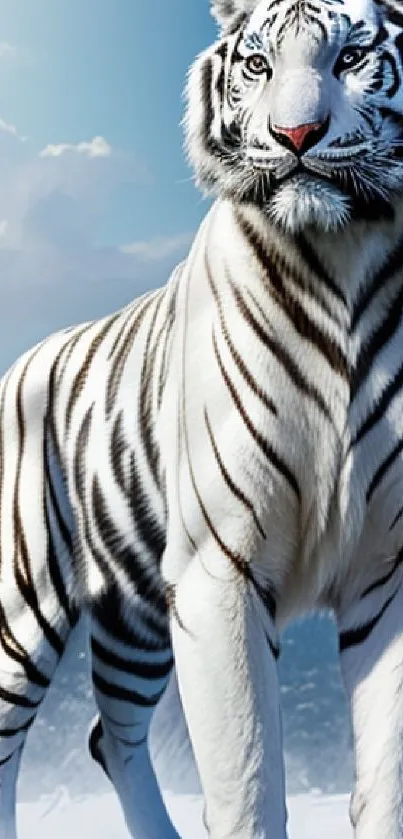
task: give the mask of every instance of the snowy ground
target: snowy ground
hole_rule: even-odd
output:
[[[111,792],[109,783],[97,765],[90,760],[86,745],[89,722],[95,711],[88,676],[88,655],[83,626],[71,643],[67,654],[28,739],[19,791],[19,839],[129,839],[115,795]],[[348,796],[342,793],[351,787],[351,759],[345,713],[336,670],[321,625],[309,624],[298,626],[298,631],[287,639],[282,676],[282,700],[285,713],[287,778],[290,839],[352,839],[348,818]],[[170,813],[183,839],[206,839],[201,817],[200,786],[183,717],[175,678],[173,677],[155,716],[151,740],[151,753]]]
[[[25,804],[20,807],[20,839],[71,839],[78,836],[87,839],[129,839],[115,797],[111,794],[87,797],[81,801],[70,801],[68,794],[59,791],[56,796],[44,798],[35,804]],[[348,796],[326,796],[311,794],[291,796],[288,802],[289,812],[289,835],[291,839],[351,839],[352,835],[348,820]],[[201,823],[201,799],[197,796],[183,796],[170,794],[166,799],[172,817],[183,839],[205,839],[206,835]]]

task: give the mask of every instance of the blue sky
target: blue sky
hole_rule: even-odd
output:
[[[121,305],[145,288],[165,281],[174,263],[182,257],[208,205],[196,191],[182,153],[182,134],[179,123],[182,113],[182,93],[187,67],[196,54],[213,40],[216,28],[209,14],[208,0],[155,0],[142,4],[129,0],[0,0],[0,372],[21,351],[46,333],[70,322],[95,317]]]

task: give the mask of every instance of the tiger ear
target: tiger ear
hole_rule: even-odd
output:
[[[235,19],[251,13],[258,4],[260,0],[211,0],[211,13],[221,27],[225,29]]]

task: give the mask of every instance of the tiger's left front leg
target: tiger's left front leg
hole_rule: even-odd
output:
[[[171,631],[180,692],[205,798],[205,819],[211,839],[286,839],[286,813],[279,696],[276,667],[275,627],[251,583],[216,549],[211,551],[205,550],[194,556],[176,587],[171,609]]]
[[[371,585],[352,603],[338,610],[339,639],[342,674],[351,706],[355,759],[355,786],[350,807],[350,816],[356,839],[403,839],[403,592],[401,568],[397,563],[376,582]]]

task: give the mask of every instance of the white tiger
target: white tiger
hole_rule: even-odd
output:
[[[343,677],[351,703],[357,776],[350,814],[357,839],[403,839],[403,122],[402,66],[403,20],[398,7],[362,0],[214,0],[213,11],[222,29],[219,41],[201,55],[190,72],[185,123],[189,156],[200,185],[218,195],[184,263],[178,266],[166,287],[143,297],[111,317],[56,334],[17,361],[0,385],[0,839],[15,838],[15,785],[24,741],[80,610],[90,613],[94,690],[100,713],[90,735],[90,749],[116,787],[131,835],[137,839],[179,839],[166,812],[148,755],[147,736],[153,709],[163,693],[173,662],[205,798],[205,819],[211,839],[287,839],[287,825],[277,672],[278,632],[293,616],[321,606],[332,610],[338,623]]]

